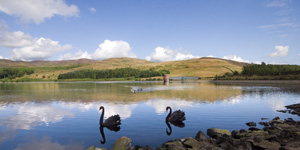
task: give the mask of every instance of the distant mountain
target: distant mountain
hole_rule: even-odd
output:
[[[194,59],[184,60],[178,61],[156,62],[152,62],[145,60],[134,58],[120,57],[122,58],[113,58],[102,60],[82,59],[74,60],[52,61],[29,61],[31,62],[23,61],[14,61],[10,60],[0,59],[0,67],[34,67],[36,70],[34,74],[27,76],[27,78],[39,78],[56,79],[59,74],[77,70],[86,69],[95,69],[99,70],[108,69],[124,68],[128,67],[132,68],[145,69],[154,68],[158,70],[165,69],[171,71],[170,76],[184,76],[207,77],[213,77],[217,75],[220,76],[227,72],[236,71],[240,72],[247,63],[243,63],[229,60],[221,59],[217,58],[205,57]]]
[[[0,59],[0,67],[54,67],[59,65],[61,66],[78,65],[86,64],[90,64],[98,62],[98,60],[86,59],[71,60],[53,61],[45,61],[41,60],[33,61],[15,61],[4,59]]]

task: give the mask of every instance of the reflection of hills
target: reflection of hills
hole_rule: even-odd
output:
[[[134,102],[141,101],[158,98],[163,99],[177,99],[190,100],[211,101],[227,99],[236,96],[241,95],[242,91],[238,88],[231,88],[227,86],[217,85],[212,84],[208,82],[190,83],[171,83],[169,90],[157,90],[135,93],[130,92],[131,86],[143,88],[151,88],[155,87],[158,88],[163,87],[162,83],[157,82],[155,83],[10,83],[0,84],[0,99],[2,102],[23,101],[46,101],[56,100],[71,101],[88,101],[105,100],[119,102]]]

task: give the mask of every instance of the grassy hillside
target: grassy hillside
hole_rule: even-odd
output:
[[[152,62],[140,59],[132,58],[112,58],[100,61],[96,60],[84,59],[75,60],[59,61],[38,61],[26,62],[22,61],[0,60],[0,67],[29,67],[34,69],[35,71],[33,74],[24,76],[21,78],[26,78],[46,80],[50,80],[57,79],[58,74],[84,69],[95,69],[99,70],[108,69],[124,68],[128,67],[140,69],[145,69],[154,68],[158,70],[165,69],[169,70],[171,72],[170,75],[171,77],[178,76],[184,76],[207,77],[213,77],[217,75],[220,76],[227,72],[235,71],[235,70],[239,72],[242,71],[242,67],[248,64],[223,59],[213,58],[208,58],[204,57],[202,58],[194,59],[179,61],[157,62]]]
[[[219,76],[222,75],[227,72],[235,71],[241,72],[244,65],[248,65],[246,63],[242,63],[223,59],[214,58],[202,57],[204,58],[193,59],[181,61],[172,61],[159,63],[156,67],[161,67],[165,69],[167,69],[171,72],[170,76],[185,76],[206,77],[213,77],[217,75]]]

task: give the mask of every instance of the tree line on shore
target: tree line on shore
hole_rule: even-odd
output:
[[[126,78],[130,77],[139,78],[145,78],[150,77],[161,76],[165,74],[169,74],[170,72],[167,70],[162,70],[156,71],[156,70],[152,68],[147,70],[136,69],[130,68],[119,68],[121,69],[117,69],[97,70],[90,70],[92,69],[81,70],[70,72],[58,75],[58,79],[83,79],[88,78],[93,79],[112,78]]]
[[[30,68],[0,68],[0,79],[9,78],[9,79],[13,79],[15,78],[24,76],[25,74],[29,75],[34,73],[34,70]]]
[[[297,74],[300,74],[300,66],[298,65],[274,65],[270,64],[266,65],[264,62],[261,64],[256,64],[244,66],[242,71],[241,74],[241,75],[248,76],[256,75],[261,76],[265,76],[269,75],[273,76],[280,75]]]

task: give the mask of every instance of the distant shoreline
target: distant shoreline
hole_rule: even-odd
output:
[[[215,80],[205,79],[201,79],[199,80],[178,80],[170,81],[170,83],[187,82],[209,82],[217,84],[286,84],[291,84],[295,85],[296,84],[300,84],[300,80]],[[36,82],[36,83],[40,82],[42,83],[47,82],[60,83],[79,82],[109,82],[113,83],[116,82],[120,83],[120,82],[124,83],[129,82],[164,82],[161,80],[139,80],[141,81],[133,80],[117,80],[113,79],[115,80],[24,80],[6,81],[1,81],[0,83],[31,83]]]
[[[216,83],[238,83],[236,84],[241,83],[253,83],[255,84],[260,83],[275,84],[281,83],[288,84],[300,84],[300,80],[210,80],[211,82]]]

